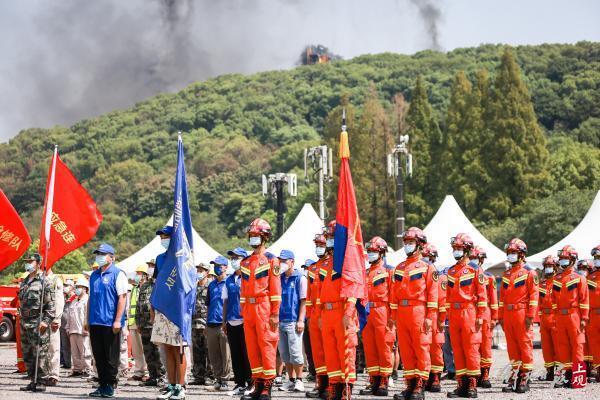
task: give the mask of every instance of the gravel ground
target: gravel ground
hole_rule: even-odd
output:
[[[63,378],[57,387],[48,388],[46,393],[25,394],[19,391],[19,386],[24,386],[27,382],[21,375],[12,373],[15,369],[16,355],[14,344],[2,344],[0,348],[0,395],[4,396],[1,400],[26,399],[30,400],[41,399],[67,399],[84,398],[92,389],[91,384],[79,378]],[[551,396],[562,399],[600,399],[600,384],[590,384],[583,390],[549,389],[550,383],[546,382],[533,382],[531,392],[525,395],[505,394],[501,393],[501,371],[508,361],[505,350],[494,350],[493,389],[479,389],[479,398],[490,399],[513,399],[517,398],[530,399],[544,399]],[[127,382],[118,388],[117,397],[124,399],[155,399],[157,392],[153,389],[140,387],[134,382]],[[211,400],[216,399],[231,399],[232,397],[225,394],[215,392],[208,389],[192,385],[188,391],[188,398],[193,399]],[[442,393],[433,394],[429,393],[425,394],[427,399],[446,399],[446,392],[452,390],[456,386],[454,382],[444,381]],[[273,398],[285,399],[294,398],[298,399],[305,398],[303,394],[277,392],[273,391]],[[543,365],[541,350],[535,350],[536,374],[542,373]],[[355,389],[364,387],[366,379],[365,375],[361,375]],[[390,396],[401,389],[402,385],[399,381],[391,391]],[[356,399],[372,399],[375,397],[355,395]],[[69,375],[67,370],[61,370],[63,376]],[[313,385],[309,383],[305,386],[310,389]]]

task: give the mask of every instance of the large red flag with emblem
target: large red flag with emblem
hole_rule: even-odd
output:
[[[340,156],[341,160],[337,202],[335,239],[334,244],[334,263],[333,268],[336,272],[341,273],[341,296],[345,298],[367,299],[365,259],[362,234],[349,162],[350,153],[348,139],[344,120],[344,124],[340,137]]]
[[[0,188],[0,272],[21,257],[23,253],[27,250],[31,242],[30,237],[20,217],[10,202]]]
[[[44,256],[43,266],[47,269],[51,268],[54,263],[70,252],[80,247],[94,237],[103,217],[89,194],[77,180],[67,166],[63,163],[55,149],[48,173],[44,211],[41,227],[40,236],[39,253]]]

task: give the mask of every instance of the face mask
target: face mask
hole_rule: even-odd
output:
[[[372,263],[376,262],[379,258],[379,253],[374,252],[370,252],[367,254],[368,260],[371,264]]]
[[[138,275],[136,275],[134,279],[135,283],[138,284],[139,284],[140,280],[141,282],[141,277]]]
[[[568,266],[569,266],[570,262],[570,260],[568,259],[559,259],[559,265],[564,268]]]
[[[220,276],[221,275],[223,271],[223,267],[219,265],[220,266],[214,266],[214,272],[216,276]]]
[[[415,252],[416,246],[415,244],[407,244],[405,245],[404,246],[404,250],[407,255],[410,255]]]
[[[329,248],[333,248],[335,242],[333,238],[331,238],[326,240],[326,247]]]
[[[453,256],[455,259],[456,260],[460,260],[464,255],[464,251],[462,250],[454,250],[453,252]]]
[[[75,290],[75,294],[78,296],[80,296],[82,293],[82,289],[80,288],[76,288]]]
[[[260,246],[262,241],[260,236],[250,236],[248,242],[251,247],[256,247]]]
[[[170,239],[168,238],[164,239],[161,239],[161,246],[166,250],[167,250],[170,244]]]
[[[285,273],[289,268],[289,264],[284,262],[281,262],[280,265],[280,273]]]
[[[231,265],[234,270],[239,270],[241,266],[241,260],[239,259],[232,259],[231,261]]]
[[[66,294],[70,293],[71,289],[71,287],[69,286],[65,286],[63,289],[64,293]]]
[[[554,273],[554,269],[552,268],[545,268],[544,271],[545,274],[552,274]]]
[[[317,255],[318,256],[320,257],[324,255],[326,250],[324,247],[316,247],[316,249],[315,251]]]
[[[587,271],[583,270],[577,270],[577,274],[579,274],[581,276],[587,276]]]
[[[33,264],[29,263],[25,264],[25,270],[27,273],[31,273],[32,272],[35,270],[35,266]]]
[[[600,268],[600,259],[594,259],[594,266],[598,268]]]
[[[505,262],[505,269],[506,271],[510,270],[512,266],[509,262]]]
[[[97,257],[96,255],[95,262],[100,266],[98,267],[102,267],[104,266],[108,263],[106,257],[106,255],[98,255]]]
[[[148,268],[147,272],[149,277],[152,278],[154,274],[154,268]]]
[[[431,261],[429,257],[423,257],[423,261],[427,263],[431,263]]]
[[[518,260],[518,254],[514,253],[509,253],[511,254],[507,254],[507,261],[510,263],[516,263]]]
[[[206,273],[202,272],[203,273],[198,273],[198,280],[201,281],[206,277]]]

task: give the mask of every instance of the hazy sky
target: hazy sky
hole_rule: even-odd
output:
[[[429,47],[447,50],[487,43],[530,44],[549,43],[573,43],[581,40],[600,41],[600,0],[503,0],[269,0],[96,0],[92,1],[0,0],[0,142],[6,141],[22,129],[67,124],[115,109],[127,107],[153,94],[181,89],[191,82],[228,72],[250,72],[293,67],[306,44],[324,44],[346,59],[361,54],[389,51],[410,54]]]

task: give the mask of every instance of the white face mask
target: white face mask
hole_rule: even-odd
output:
[[[163,238],[165,239],[161,239],[161,246],[166,250],[167,250],[170,244],[170,238]]]
[[[334,246],[335,240],[332,238],[330,238],[326,240],[326,247],[329,248],[333,248]]]
[[[154,273],[154,268],[148,268],[147,271],[148,276],[151,278],[153,277]]]
[[[455,259],[456,260],[460,260],[464,255],[464,251],[462,249],[458,249],[453,251],[453,256]]]
[[[248,242],[251,247],[256,247],[260,246],[262,241],[260,236],[251,236],[250,238],[249,236]]]
[[[405,244],[403,247],[406,254],[409,256],[414,253],[415,249],[416,249],[416,245],[414,244]]]
[[[596,268],[600,268],[600,259],[594,259],[594,265]]]
[[[34,271],[35,270],[35,266],[31,263],[26,263],[25,266],[25,271],[28,273],[30,273]]]
[[[285,273],[289,268],[289,264],[286,262],[281,262],[280,265],[280,273]]]
[[[235,270],[239,270],[241,266],[241,260],[239,259],[232,259],[231,261],[231,265],[234,271]]]
[[[514,253],[511,253],[507,254],[507,261],[510,263],[516,263],[518,260],[518,254]]]
[[[71,289],[71,287],[69,286],[64,286],[63,291],[66,294],[70,293]]]
[[[505,262],[505,269],[506,271],[510,270],[512,266],[509,262]]]
[[[317,255],[318,256],[320,257],[325,254],[326,249],[323,247],[316,247],[315,251]]]
[[[75,290],[75,294],[78,296],[80,296],[82,293],[84,291],[80,288],[76,288]]]
[[[559,259],[559,265],[564,268],[568,266],[569,266],[570,262],[570,260],[568,259]]]
[[[378,261],[379,257],[380,257],[379,253],[375,252],[368,252],[367,255],[369,263],[373,263],[377,261]]]
[[[198,281],[202,281],[206,276],[206,273],[204,272],[200,273],[198,273]]]
[[[97,255],[95,259],[95,262],[99,265],[97,266],[102,267],[108,264],[107,258],[106,255]]]
[[[429,257],[423,257],[423,261],[427,263],[431,263],[431,261]]]
[[[545,274],[552,274],[554,273],[554,269],[551,267],[547,268],[545,268],[544,271]]]

